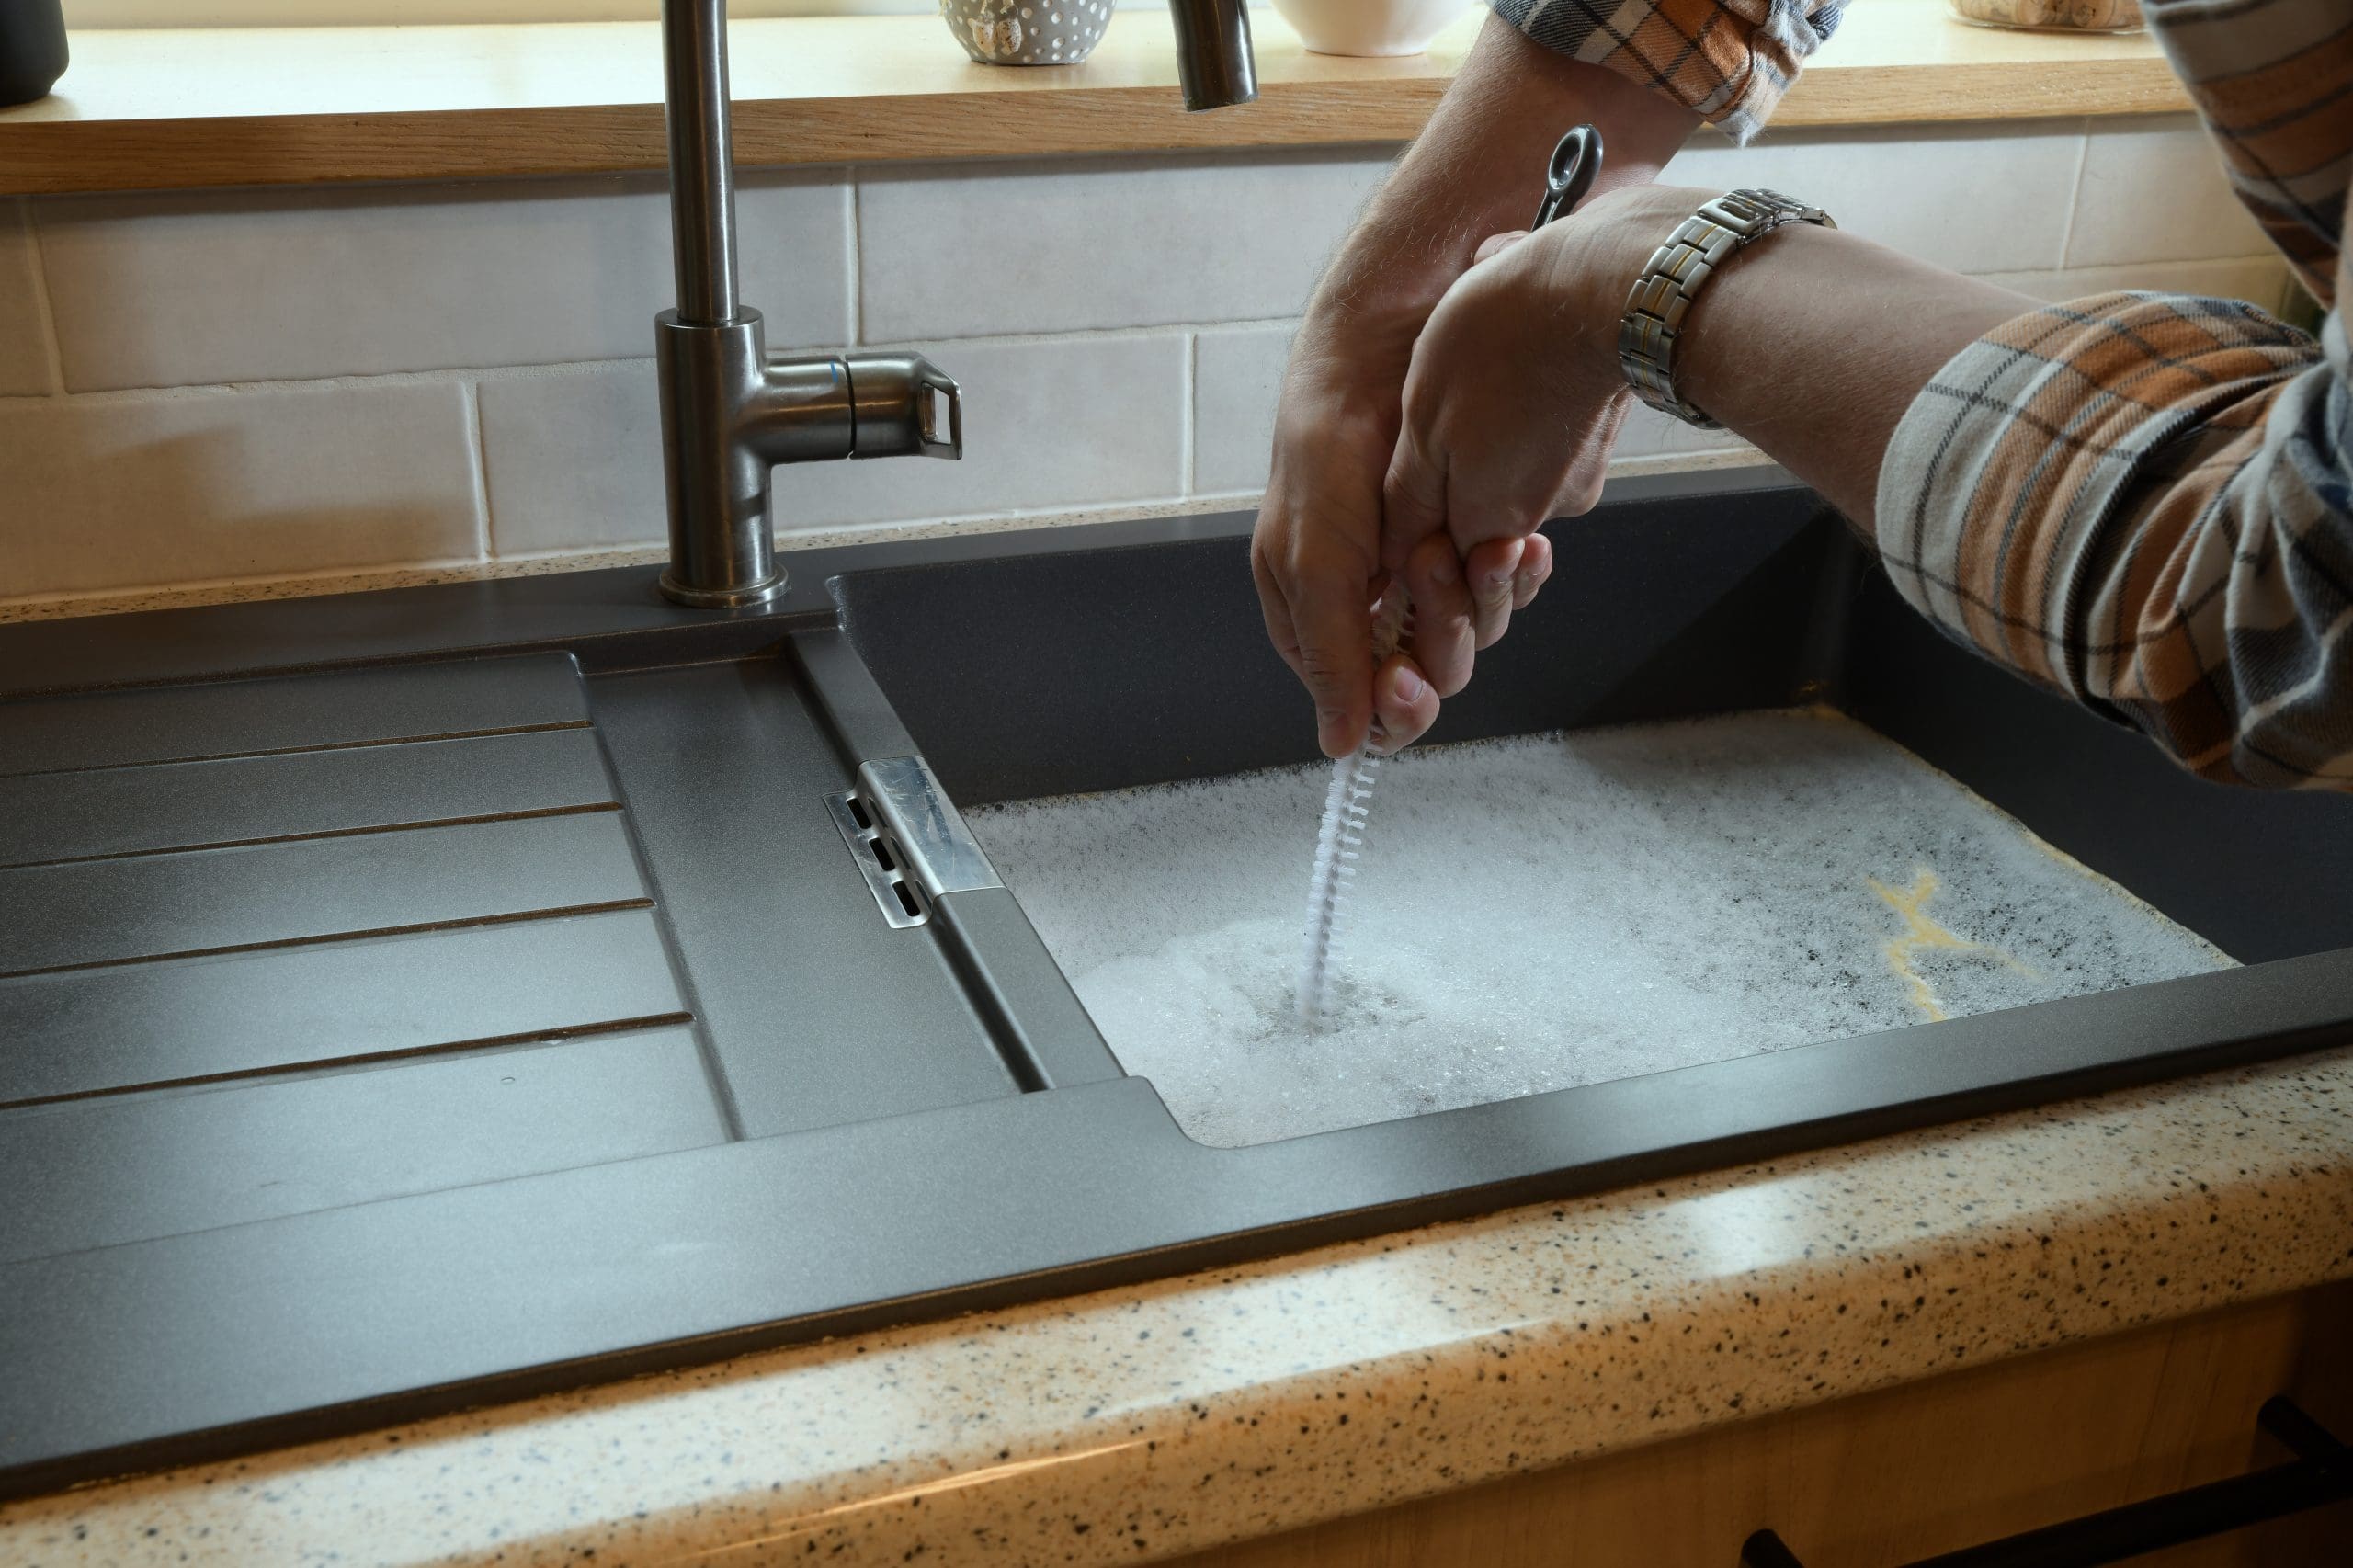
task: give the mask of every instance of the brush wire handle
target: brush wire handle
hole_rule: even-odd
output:
[[[1595,126],[1586,123],[1572,129],[1557,145],[1547,168],[1546,193],[1530,225],[1531,231],[1540,229],[1572,211],[1590,191],[1603,166],[1602,136]]]
[[[1298,1019],[1307,1028],[1319,1030],[1329,1026],[1330,975],[1336,957],[1347,900],[1363,846],[1372,789],[1381,757],[1370,747],[1380,728],[1377,713],[1366,744],[1334,764],[1313,868],[1295,998]],[[1410,604],[1403,583],[1393,583],[1375,612],[1371,649],[1376,670],[1395,653],[1408,624]]]

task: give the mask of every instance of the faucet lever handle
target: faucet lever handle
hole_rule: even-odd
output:
[[[961,394],[957,382],[920,355],[861,354],[847,358],[854,426],[851,457],[860,459],[915,455],[961,460],[962,444]]]

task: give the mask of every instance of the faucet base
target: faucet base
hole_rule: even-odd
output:
[[[790,581],[788,571],[779,566],[768,576],[752,584],[731,587],[704,589],[690,587],[677,581],[674,570],[665,570],[659,580],[659,589],[665,597],[680,604],[698,608],[749,608],[767,606],[785,596]]]

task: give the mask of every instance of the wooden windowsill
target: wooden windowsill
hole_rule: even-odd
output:
[[[652,170],[664,165],[659,37],[652,22],[495,26],[84,31],[73,36],[74,65],[52,97],[0,113],[0,194]],[[1425,55],[1398,61],[1312,55],[1271,10],[1256,12],[1262,99],[1247,108],[1188,116],[1177,107],[1168,18],[1149,11],[1121,12],[1092,60],[1071,67],[992,68],[968,62],[936,17],[745,20],[732,27],[737,157],[754,165],[1403,141],[1417,132],[1474,38],[1482,13],[1470,12]],[[1855,8],[1775,118],[1778,128],[2174,112],[2188,103],[2151,40],[1996,31],[1953,21],[1939,0],[1879,0]]]

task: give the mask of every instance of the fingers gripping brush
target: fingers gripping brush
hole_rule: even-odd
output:
[[[1348,892],[1360,857],[1380,756],[1363,746],[1334,764],[1312,875],[1295,1000],[1299,1020],[1310,1029],[1323,1029],[1329,1025],[1329,990]],[[1557,145],[1547,168],[1545,195],[1529,227],[1540,229],[1570,212],[1589,192],[1603,165],[1602,140],[1595,126],[1581,125],[1569,131]],[[1409,621],[1410,607],[1401,582],[1386,594],[1375,619],[1372,653],[1376,668],[1392,654]]]
[[[1381,757],[1370,749],[1373,733],[1363,745],[1334,764],[1312,872],[1294,1003],[1301,1024],[1317,1031],[1329,1026],[1329,978],[1336,961],[1347,901],[1363,846],[1371,794]],[[1395,652],[1409,618],[1409,604],[1401,582],[1392,585],[1375,614],[1371,651],[1376,670]],[[1380,730],[1376,715],[1372,733]]]

